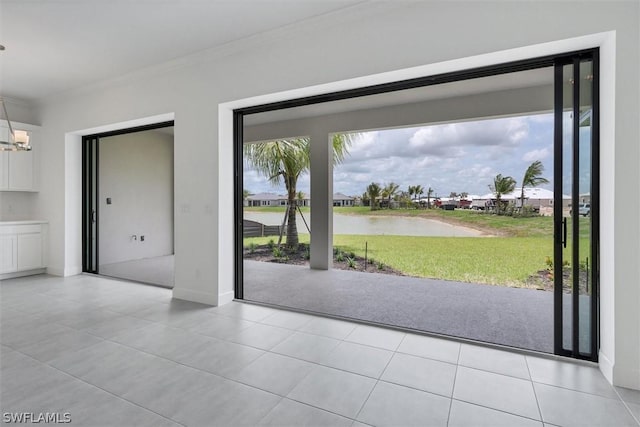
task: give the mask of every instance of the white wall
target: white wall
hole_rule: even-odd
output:
[[[99,264],[103,265],[118,262],[173,254],[173,135],[153,130],[104,138],[99,140]],[[107,198],[111,198],[111,204],[106,203]],[[144,235],[144,241],[139,237]]]
[[[36,219],[35,209],[37,198],[36,193],[24,192],[0,192],[0,221],[29,220]]]
[[[640,114],[638,2],[576,1],[546,3],[534,2],[364,2],[361,8],[320,17],[315,20],[232,44],[88,88],[43,100],[41,112],[44,140],[43,182],[37,205],[41,217],[50,221],[50,263],[54,271],[72,273],[81,256],[78,232],[79,195],[78,130],[170,113],[175,114],[176,285],[173,296],[215,304],[232,298],[233,233],[231,144],[228,129],[219,128],[225,139],[218,144],[218,120],[229,121],[232,113],[218,108],[219,103],[423,65],[434,74],[451,66],[447,61],[487,54],[489,58],[511,58],[523,50],[533,57],[545,50],[545,44],[570,38],[611,31],[601,58],[607,78],[602,83],[603,104],[602,143],[603,228],[601,274],[602,278],[601,301],[602,330],[601,363],[603,370],[615,383],[640,388],[640,290],[638,285],[640,244],[639,199],[630,195],[638,194],[640,152],[638,118]],[[348,87],[348,82],[332,88]]]

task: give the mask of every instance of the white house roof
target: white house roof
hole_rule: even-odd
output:
[[[533,188],[525,187],[524,193],[525,199],[532,199],[549,200],[554,198],[554,194],[551,190],[540,188]],[[503,194],[500,199],[507,200],[512,200],[519,199],[521,194],[521,188],[517,188],[511,193]],[[495,199],[495,193],[489,193],[482,196],[478,196],[478,199],[484,200]],[[562,197],[564,199],[571,199],[571,197],[563,194]],[[474,198],[475,201],[475,195]]]
[[[278,195],[274,193],[257,193],[259,194],[252,195],[247,197],[248,200],[277,200],[286,199],[286,196],[282,195]]]
[[[354,198],[350,196],[348,196],[342,193],[334,193],[333,195],[333,199],[336,200],[353,200]]]

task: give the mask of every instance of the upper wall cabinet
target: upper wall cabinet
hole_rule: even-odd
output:
[[[19,151],[15,152],[7,151],[0,151],[0,191],[13,191],[34,192],[38,191],[38,153],[40,130],[39,126],[11,122],[15,130],[24,130],[28,132],[30,139],[30,145],[34,148],[30,151]],[[0,121],[0,136],[6,138],[9,131],[6,121]]]

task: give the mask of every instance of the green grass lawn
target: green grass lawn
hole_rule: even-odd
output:
[[[365,253],[365,241],[368,245],[368,258],[383,262],[393,268],[411,276],[469,282],[522,287],[529,276],[548,267],[545,262],[547,256],[553,257],[553,241],[545,237],[490,237],[486,238],[468,237],[439,237],[363,235],[334,235],[334,246],[363,257]],[[268,243],[274,237],[244,238],[245,247],[252,242],[260,245]],[[309,243],[309,234],[300,234],[300,243]],[[584,240],[581,244],[581,251],[588,251],[588,241]]]
[[[444,211],[439,209],[400,209],[371,211],[368,207],[349,207],[345,208],[334,208],[335,213],[384,216],[388,215],[415,216],[441,220],[450,223],[471,226],[496,235],[496,237],[437,237],[370,235],[334,235],[334,247],[338,247],[347,252],[353,252],[359,256],[364,256],[365,242],[368,242],[368,256],[410,276],[510,286],[524,286],[527,278],[539,271],[547,268],[546,257],[553,257],[553,217],[535,217],[525,218],[493,215],[467,210]],[[580,218],[580,260],[586,259],[589,253],[589,218]],[[283,212],[283,207],[260,207],[247,210],[263,212]],[[263,245],[275,237],[245,239],[245,246],[252,242]],[[300,242],[309,243],[309,234],[300,234]],[[571,259],[569,247],[565,252],[565,259]],[[571,230],[571,219],[567,224]],[[302,209],[308,212],[309,208]]]

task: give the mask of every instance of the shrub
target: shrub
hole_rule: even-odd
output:
[[[285,257],[284,251],[281,248],[275,247],[272,249],[272,253],[274,257],[279,259]]]
[[[254,242],[251,242],[248,246],[249,253],[251,254],[255,253],[257,246],[258,245]]]
[[[342,252],[338,252],[335,257],[336,261],[341,262],[343,262],[345,259],[345,257],[343,253]]]
[[[269,249],[273,249],[275,246],[275,241],[272,239],[270,239],[267,244]]]
[[[383,270],[385,268],[385,264],[382,262],[377,262],[377,267],[379,270]]]
[[[350,257],[348,257],[347,260],[347,264],[349,268],[353,268],[353,269],[357,268],[357,264],[354,258]]]

